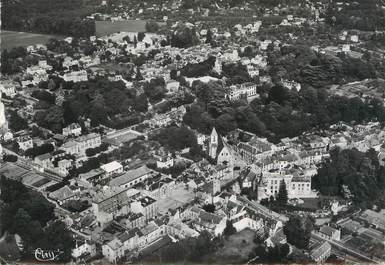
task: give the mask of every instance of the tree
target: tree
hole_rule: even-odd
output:
[[[204,204],[202,208],[207,212],[214,213],[215,211],[215,205],[213,204]]]
[[[10,155],[4,154],[3,157],[3,161],[6,162],[17,162],[18,158],[18,157],[14,155]]]
[[[195,28],[191,28],[183,24],[181,24],[177,26],[177,27],[173,32],[171,36],[171,46],[176,47],[183,48],[187,48],[195,45],[199,43],[199,40],[197,36]]]
[[[385,187],[385,171],[384,167],[379,165],[377,154],[374,150],[370,150],[364,154],[356,149],[351,149],[341,150],[337,148],[330,151],[330,159],[326,160],[317,171],[317,175],[312,178],[312,187],[318,189],[322,194],[329,195],[337,195],[344,196],[345,194],[343,186],[347,187],[353,196],[353,202],[358,205],[365,208],[371,206],[379,198]]]
[[[137,36],[138,34],[138,37],[137,38],[139,42],[142,42],[145,36],[145,33],[143,32],[138,32]]]
[[[286,205],[288,200],[288,194],[286,186],[286,182],[283,180],[281,180],[279,190],[277,197],[277,202],[282,205]]]
[[[49,249],[58,249],[64,252],[59,258],[63,262],[68,262],[71,258],[72,249],[75,247],[75,243],[74,239],[64,223],[60,221],[55,221],[46,228],[44,232],[45,235],[43,239],[40,243],[42,246],[42,248]]]
[[[173,127],[164,128],[160,130],[157,134],[152,137],[153,140],[157,140],[161,145],[166,146],[170,149],[174,151],[178,151],[188,147],[192,147],[197,145],[197,139],[195,133],[186,127],[181,127],[171,126]]]
[[[213,38],[212,33],[210,29],[207,31],[206,39],[205,43],[211,43],[212,41],[212,36]]]
[[[13,131],[17,132],[18,131],[23,130],[28,128],[28,123],[26,120],[19,116],[19,115],[16,111],[12,111],[9,119],[9,128]]]
[[[146,112],[148,109],[148,100],[145,94],[144,93],[135,98],[134,107],[135,110],[141,112]]]
[[[34,158],[37,156],[44,154],[50,153],[50,152],[54,151],[54,147],[53,145],[49,143],[46,143],[40,146],[36,146],[32,148],[27,149],[24,154],[26,156]]]
[[[233,115],[227,113],[219,116],[215,121],[215,125],[218,130],[221,134],[225,135],[229,132],[234,130],[237,128],[237,124]]]
[[[223,232],[223,233],[225,236],[229,236],[236,233],[237,232],[235,227],[233,225],[231,221],[232,220],[227,220],[226,222],[226,226]]]
[[[139,65],[138,67],[137,65],[135,79],[136,81],[140,81],[144,79],[140,71]]]
[[[145,27],[147,32],[155,33],[159,30],[159,26],[158,23],[153,20],[149,20],[148,22],[147,20]]]
[[[284,226],[284,234],[286,235],[288,243],[292,244],[301,249],[306,249],[308,246],[310,241],[311,233],[313,229],[314,226],[313,221],[309,216],[305,216],[305,217],[294,215],[296,216],[291,216]]]
[[[162,100],[164,97],[167,91],[166,89],[166,85],[164,80],[161,76],[160,78],[154,78],[144,84],[144,91],[149,101],[153,104],[158,102]]]

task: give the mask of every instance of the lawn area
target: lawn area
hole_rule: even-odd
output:
[[[302,204],[300,204],[296,205],[304,208],[312,209],[316,210],[319,209],[318,201],[319,203],[320,199],[318,198],[303,198],[304,203]]]
[[[253,241],[255,233],[253,230],[245,229],[236,234],[232,235],[228,238],[223,240],[224,246],[218,250],[215,254],[214,260],[218,263],[224,263],[228,264],[243,263],[248,261],[249,255],[256,246]]]

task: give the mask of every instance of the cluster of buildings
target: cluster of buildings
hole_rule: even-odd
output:
[[[132,127],[116,130],[102,126],[92,128],[88,119],[84,124],[73,123],[63,128],[62,133],[53,135],[53,139],[44,141],[25,132],[15,134],[14,140],[21,151],[17,170],[24,172],[16,177],[30,187],[46,193],[48,199],[56,203],[65,213],[59,213],[60,217],[83,240],[77,240],[72,255],[78,260],[85,255],[95,256],[100,250],[104,258],[113,263],[152,253],[160,248],[184,238],[197,237],[202,231],[207,231],[214,237],[221,236],[229,222],[239,231],[249,229],[263,238],[269,247],[287,243],[283,228],[286,216],[276,213],[258,203],[262,200],[277,196],[284,182],[289,200],[312,199],[319,197],[316,191],[311,188],[312,177],[317,173],[317,168],[333,148],[355,148],[363,152],[373,148],[378,152],[380,158],[385,158],[385,135],[379,123],[350,126],[342,123],[333,126],[321,134],[307,133],[294,138],[284,138],[278,143],[272,143],[265,139],[241,130],[236,130],[232,141],[222,136],[213,128],[209,136],[196,133],[197,141],[205,155],[205,159],[197,162],[188,156],[189,148],[176,153],[166,149],[147,152],[146,156],[121,159],[119,152],[122,147],[132,148],[131,143],[139,139],[147,144],[149,133],[174,124],[182,124],[187,106],[181,105],[163,113],[152,113],[156,106],[152,105],[140,125],[147,128],[136,131]],[[20,82],[0,80],[0,92],[8,98],[21,96],[28,102],[19,113],[28,112],[32,117],[31,105],[36,103],[26,91],[37,86],[53,77],[76,83],[103,76],[112,81],[123,81],[127,90],[134,89],[137,94],[145,93],[142,86],[127,80],[127,74],[134,76],[140,71],[144,83],[160,76],[164,81],[168,97],[187,90],[196,79],[205,82],[220,80],[224,65],[231,64],[243,66],[252,81],[225,87],[225,96],[230,101],[245,99],[249,101],[259,97],[258,88],[263,83],[272,83],[270,76],[265,74],[268,66],[268,49],[279,50],[284,44],[278,40],[255,40],[255,34],[261,30],[262,22],[258,20],[245,25],[238,24],[230,28],[210,27],[212,38],[221,42],[221,47],[204,43],[208,35],[208,29],[199,22],[196,26],[200,44],[184,49],[160,44],[166,40],[164,35],[146,33],[142,41],[132,42],[139,37],[137,33],[118,33],[101,38],[93,36],[87,40],[97,49],[92,56],[81,54],[52,54],[54,60],[61,61],[62,69],[57,73],[40,52],[47,52],[47,47],[40,45],[28,47],[27,51],[38,58],[38,64],[27,67],[21,76]],[[309,248],[309,255],[315,262],[323,262],[331,255],[333,244],[342,240],[344,230],[356,233],[361,237],[377,235],[378,231],[385,231],[385,213],[368,210],[358,214],[356,219],[334,224],[322,225],[314,234],[318,242]],[[214,76],[206,76],[185,78],[185,85],[179,78],[183,67],[204,62],[210,55],[216,58],[213,67]],[[347,32],[340,35],[340,40],[348,42],[336,47],[312,47],[320,53],[352,53],[351,46],[360,41],[356,35]],[[287,14],[277,27],[301,27],[308,19]],[[22,157],[26,151],[48,143],[52,144],[54,150],[31,158]],[[292,80],[281,79],[279,83],[290,90],[301,91],[301,84]],[[118,21],[128,17],[129,11],[121,11],[126,14],[108,16],[101,14],[91,15],[106,20]],[[71,175],[69,183],[53,191],[45,190],[52,181],[56,183]],[[61,106],[68,91],[61,87],[51,92],[56,94],[56,104]],[[8,132],[4,106],[0,101],[0,127]],[[147,57],[141,64],[120,61],[123,56]],[[182,1],[172,1],[171,6],[162,5],[161,9],[168,11],[178,9]],[[256,194],[256,200],[250,201],[243,192],[246,188]],[[5,164],[0,171],[11,177],[10,164]],[[68,210],[73,203],[85,208],[74,213]],[[28,174],[28,168],[40,176],[38,185],[32,181],[37,176]],[[108,156],[107,162],[95,162],[102,153]],[[316,9],[312,9],[316,21],[323,22]],[[104,64],[114,64],[118,70],[107,69]],[[146,59],[153,50],[157,50],[151,59]],[[72,44],[73,38],[65,38],[65,42]],[[254,44],[250,52],[248,45],[252,39]],[[199,10],[207,16],[208,9]],[[239,39],[241,43],[234,43],[233,38]],[[175,70],[177,77],[170,77]],[[274,15],[276,11],[272,10],[269,14]],[[145,12],[139,8],[138,14]],[[178,27],[177,22],[171,29]],[[197,12],[193,8],[189,13]]]

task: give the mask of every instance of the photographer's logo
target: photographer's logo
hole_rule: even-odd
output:
[[[64,251],[56,250],[44,250],[40,248],[36,249],[34,254],[36,259],[36,260],[44,262],[53,261],[58,261],[59,259],[60,254],[64,253],[62,252]]]

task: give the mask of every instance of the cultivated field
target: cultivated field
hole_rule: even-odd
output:
[[[1,49],[11,49],[15,47],[21,46],[26,47],[32,45],[39,44],[43,44],[47,43],[50,38],[55,38],[55,36],[53,35],[39,34],[23,32],[7,31],[1,30],[0,34],[1,42]]]
[[[146,21],[140,20],[128,20],[124,21],[117,21],[113,22],[109,21],[96,21],[96,35],[100,37],[101,36],[109,35],[114,33],[121,32],[143,32],[145,31],[145,27]]]

